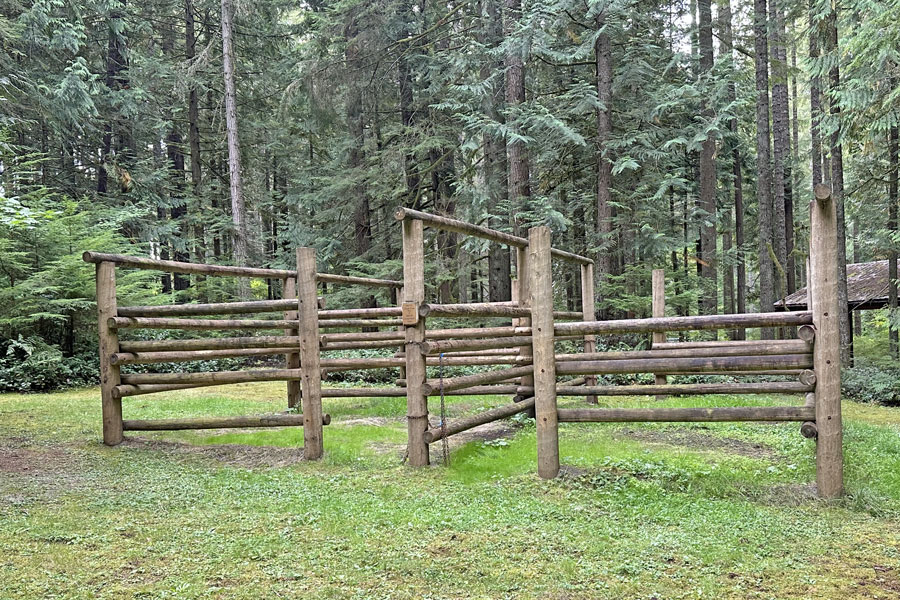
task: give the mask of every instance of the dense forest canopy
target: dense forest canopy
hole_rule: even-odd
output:
[[[393,210],[402,204],[521,234],[535,223],[551,225],[555,245],[596,258],[599,314],[607,318],[649,314],[650,269],[667,269],[670,310],[683,314],[774,310],[775,301],[805,285],[808,209],[814,183],[829,182],[837,205],[847,263],[898,257],[898,144],[900,0],[594,0],[495,0],[121,1],[0,0],[0,321],[9,359],[93,356],[93,266],[81,263],[86,249],[201,262],[289,268],[297,245],[315,246],[323,271],[396,278],[400,245]],[[507,249],[449,234],[429,234],[429,296],[442,301],[508,300],[516,262]],[[226,281],[130,272],[118,281],[122,298],[153,303],[281,294],[274,282],[233,290]],[[560,264],[559,302],[578,305],[577,273]],[[389,298],[343,297],[353,303],[389,302]],[[845,316],[843,339],[849,349],[851,316]],[[896,269],[890,302],[896,307]]]

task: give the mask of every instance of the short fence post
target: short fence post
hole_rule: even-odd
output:
[[[553,297],[550,228],[543,226],[529,229],[528,264],[528,274],[532,314],[531,318],[537,442],[538,474],[545,479],[556,478],[560,469],[559,457],[554,336]]]
[[[665,273],[664,269],[654,269],[652,272],[652,318],[665,317]],[[652,348],[666,341],[666,336],[665,332],[652,332]],[[665,385],[667,382],[667,375],[655,374],[654,376],[656,385]],[[656,396],[656,400],[662,400],[666,396]]]
[[[303,403],[304,455],[305,460],[319,460],[323,454],[323,420],[319,344],[318,308],[315,249],[309,248],[298,248],[296,253],[297,263],[297,287],[300,347],[301,382]]]
[[[412,305],[415,311],[409,322],[404,315],[405,337],[406,377],[408,440],[408,461],[411,466],[419,467],[429,465],[429,446],[424,440],[424,433],[428,428],[428,416],[427,397],[424,393],[426,374],[425,358],[419,344],[425,340],[425,319],[418,316],[418,308],[425,300],[424,251],[423,221],[407,219],[402,222],[403,274],[404,278],[403,299],[404,305]]]
[[[847,309],[839,305],[838,288],[838,256],[836,208],[831,196],[830,185],[820,184],[815,187],[815,200],[810,203],[810,272],[808,278],[812,292],[813,323],[816,330],[814,350],[814,367],[816,375],[816,428],[818,433],[816,456],[816,474],[818,493],[821,498],[836,498],[843,494],[843,463],[842,442],[840,336],[839,323],[841,311]]]
[[[582,321],[596,321],[595,310],[594,275],[594,265],[591,263],[583,263],[580,268],[581,276],[581,289]],[[588,334],[584,336],[583,345],[583,353],[592,353],[596,351],[596,335],[592,334]],[[597,377],[593,375],[589,375],[585,377],[585,385],[590,386],[597,386]],[[597,395],[590,395],[586,397],[587,403],[594,404],[598,404]]]
[[[287,407],[293,409],[301,409],[301,382],[298,380],[291,380],[287,382]],[[292,299],[297,298],[297,294],[296,277],[288,277],[284,280],[283,291],[283,299]],[[287,369],[300,369],[300,356],[299,352],[291,353],[285,355],[285,363]],[[293,310],[284,312],[284,319],[291,321],[298,321],[299,316],[297,311]],[[284,335],[289,336],[298,336],[300,331],[296,328],[284,329]]]
[[[98,312],[98,335],[102,410],[103,438],[104,444],[111,446],[119,444],[123,441],[123,423],[121,398],[113,398],[113,389],[120,384],[120,367],[111,363],[111,356],[119,351],[117,330],[109,327],[108,320],[117,315],[115,263],[103,261],[96,265],[96,293]]]
[[[520,306],[529,308],[533,305],[530,293],[531,286],[530,275],[530,266],[527,248],[516,247],[516,272],[517,298]],[[533,352],[531,343],[519,347],[519,355],[525,360],[531,359]],[[534,375],[526,375],[521,378],[521,385],[525,387],[534,387]],[[531,317],[522,317],[517,320],[517,326],[524,327],[530,327],[532,323]],[[535,418],[536,414],[533,407],[524,414],[531,418]]]

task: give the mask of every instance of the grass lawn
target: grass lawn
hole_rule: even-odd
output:
[[[451,465],[414,470],[401,464],[405,447],[404,398],[324,400],[333,423],[325,429],[325,459],[317,464],[300,461],[301,428],[133,434],[118,448],[101,445],[98,389],[43,395],[0,395],[0,598],[764,598],[900,598],[900,410],[845,402],[846,499],[829,504],[814,499],[814,443],[799,436],[799,424],[628,425],[570,424],[561,425],[562,477],[550,482],[537,478],[534,427],[522,418],[467,433],[451,445]],[[247,384],[125,399],[125,418],[252,414],[282,410],[285,384]],[[800,403],[800,398],[717,397],[664,400],[669,406]],[[452,398],[448,410],[450,418],[509,401],[501,398]],[[649,398],[609,399],[618,406],[657,403]],[[440,463],[440,443],[432,446],[433,462]]]

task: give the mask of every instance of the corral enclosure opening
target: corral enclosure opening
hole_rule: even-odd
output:
[[[594,266],[591,259],[552,247],[549,227],[533,227],[526,238],[402,207],[395,214],[402,231],[403,281],[317,273],[315,250],[298,247],[296,271],[190,263],[86,252],[83,259],[97,265],[97,292],[104,443],[114,446],[123,440],[123,431],[303,426],[305,459],[314,460],[324,455],[323,428],[331,420],[323,410],[323,397],[406,397],[408,463],[416,468],[430,463],[429,445],[447,437],[521,412],[536,419],[539,476],[553,479],[559,472],[559,422],[643,422],[798,421],[805,436],[817,439],[817,490],[823,498],[842,494],[842,467],[835,209],[828,188],[818,187],[811,208],[809,311],[665,317],[662,271],[654,271],[653,318],[600,321],[595,319]],[[478,237],[514,248],[517,268],[512,301],[453,304],[426,303],[424,227]],[[287,406],[303,412],[256,416],[153,420],[124,420],[121,403],[124,397],[206,386],[257,381],[287,381]],[[210,276],[281,279],[282,298],[274,300],[150,306],[117,306],[116,268],[136,268]],[[795,394],[805,399],[801,404],[776,407],[663,408],[596,408],[597,396],[732,394],[772,394]],[[121,373],[126,366],[284,355],[285,367],[226,371]],[[508,395],[510,402],[477,415],[432,426],[427,399],[442,395]],[[333,308],[324,306],[316,291],[320,282],[388,289],[396,305],[372,308]],[[742,328],[796,328],[798,338],[754,341],[667,342],[665,332],[722,330]],[[555,310],[552,260],[572,261],[580,268],[582,302],[580,311]],[[323,387],[326,373],[399,369],[394,387]],[[127,340],[129,329],[277,332],[281,335],[152,340]],[[596,352],[596,335],[651,332],[653,339],[651,350]],[[666,376],[683,374],[753,376],[772,374],[794,379],[764,382],[669,384]],[[654,373],[655,383],[647,385],[598,385],[598,375]],[[488,318],[506,319],[503,326],[427,328],[428,319],[453,318],[455,323]],[[460,376],[429,378],[428,366],[499,367]],[[331,350],[394,349],[392,357],[322,357]],[[584,396],[586,407],[558,408],[557,396]],[[581,352],[558,352],[557,342],[580,341]]]

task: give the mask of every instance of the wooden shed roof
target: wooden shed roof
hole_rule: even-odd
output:
[[[888,300],[888,260],[882,260],[870,262],[847,264],[848,290],[848,303],[851,310],[863,310],[881,308],[887,306]],[[788,310],[806,310],[807,289],[804,287],[786,297],[785,301]],[[776,308],[783,308],[782,300],[775,303]]]

